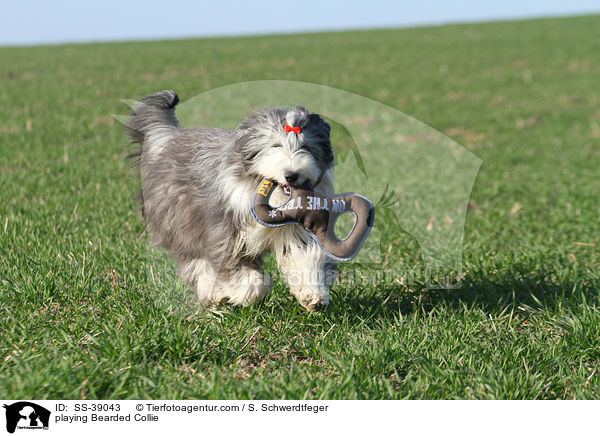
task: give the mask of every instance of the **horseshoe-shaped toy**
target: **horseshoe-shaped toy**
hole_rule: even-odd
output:
[[[269,200],[278,183],[265,178],[260,183],[253,196],[251,203],[251,210],[254,217],[260,224],[270,227],[277,227],[290,224],[297,224],[305,228],[318,243],[328,256],[338,261],[347,261],[356,256],[367,237],[373,225],[374,217],[374,207],[370,200],[358,194],[348,193],[329,196],[316,192],[308,182],[297,188],[290,187],[290,195],[288,200],[282,205],[278,207],[269,206]],[[347,211],[355,216],[354,226],[349,235],[341,241],[335,234],[335,225],[338,217]]]

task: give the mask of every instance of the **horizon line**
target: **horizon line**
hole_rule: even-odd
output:
[[[407,29],[434,28],[458,25],[502,23],[514,22],[537,21],[552,19],[593,17],[600,15],[600,9],[598,10],[568,14],[550,14],[510,16],[487,18],[477,18],[461,20],[439,20],[416,22],[408,24],[385,24],[374,26],[353,26],[334,28],[295,29],[288,31],[266,31],[214,34],[184,34],[168,36],[128,37],[78,39],[70,39],[51,41],[14,42],[0,42],[0,48],[27,48],[72,45],[86,45],[110,43],[132,43],[161,42],[185,40],[197,40],[230,39],[256,37],[303,35],[313,35],[323,33],[339,33],[361,31],[398,30]]]

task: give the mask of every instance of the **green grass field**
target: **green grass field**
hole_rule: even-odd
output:
[[[600,177],[600,16],[394,30],[137,43],[120,43],[0,49],[0,398],[41,398],[378,399],[598,399],[600,395],[600,253],[599,249]],[[184,100],[209,89],[231,83],[261,79],[283,79],[325,84],[377,100],[405,112],[457,140],[484,160],[471,195],[464,240],[464,267],[467,273],[460,290],[428,290],[417,284],[367,287],[337,286],[332,290],[333,303],[324,313],[305,313],[279,281],[268,299],[257,307],[227,309],[220,317],[189,306],[171,313],[152,296],[156,290],[148,271],[148,242],[135,198],[140,179],[124,159],[128,150],[122,128],[110,115],[127,112],[119,99],[141,97],[161,89],[175,89]],[[417,244],[407,242],[403,259],[421,262]],[[403,241],[411,237],[400,233],[388,237]]]

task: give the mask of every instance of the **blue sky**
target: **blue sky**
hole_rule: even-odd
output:
[[[490,1],[481,0],[441,1],[425,0],[408,2],[388,0],[372,0],[337,2],[326,0],[250,1],[212,0],[208,2],[185,0],[140,1],[108,0],[97,2],[54,0],[3,0],[0,4],[0,45],[40,44],[49,43],[171,38],[201,36],[239,35],[384,27],[402,27],[430,24],[508,19],[600,13],[600,0],[512,0]]]

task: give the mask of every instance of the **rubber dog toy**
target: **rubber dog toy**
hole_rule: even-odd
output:
[[[327,196],[316,192],[308,182],[297,188],[289,187],[290,195],[287,201],[279,207],[273,207],[269,205],[269,200],[278,183],[265,178],[260,183],[253,196],[251,203],[252,214],[259,223],[268,227],[277,227],[290,224],[298,224],[307,230],[312,237],[316,240],[327,255],[338,261],[347,261],[356,256],[367,237],[373,225],[374,217],[374,206],[367,198],[355,193],[349,193]],[[335,224],[340,215],[347,212],[354,214],[355,218],[354,226],[349,235],[341,241],[335,234]]]

